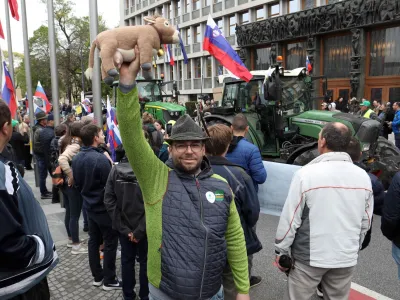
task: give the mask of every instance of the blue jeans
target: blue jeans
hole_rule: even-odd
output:
[[[207,300],[224,300],[224,295],[223,288],[221,285],[221,287],[217,294]],[[154,296],[150,293],[149,298],[149,300],[164,300]]]
[[[35,155],[36,160],[39,172],[39,181],[40,191],[41,195],[45,195],[45,194],[49,193],[46,186],[46,181],[48,170],[47,165],[45,161],[45,158],[37,155]]]
[[[397,264],[398,268],[398,278],[400,281],[400,248],[398,247],[393,243],[392,246],[392,255],[394,259]]]
[[[135,260],[138,255],[138,262],[140,266],[139,277],[140,288],[139,292],[139,296],[141,300],[149,300],[149,290],[147,274],[147,239],[142,240],[137,243],[133,243],[129,241],[128,237],[124,234],[120,234],[121,254],[121,265],[122,281],[122,285],[124,300],[132,300],[136,299],[136,295],[134,289],[136,283],[135,274]]]
[[[65,185],[64,186],[62,191],[64,196],[64,203],[66,211],[64,221],[68,236],[72,238],[72,243],[80,243],[79,234],[79,220],[82,208],[83,199],[82,199],[81,195],[78,190],[74,187],[69,187]]]

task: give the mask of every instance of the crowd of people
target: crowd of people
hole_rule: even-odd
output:
[[[70,118],[54,128],[53,116],[38,112],[33,130],[33,152],[39,169],[41,198],[59,202],[55,197],[61,189],[65,211],[65,226],[72,255],[88,255],[94,285],[106,291],[122,289],[124,299],[150,299],[157,300],[188,299],[213,300],[226,299],[249,300],[249,290],[262,282],[262,278],[253,273],[253,258],[267,241],[259,241],[256,228],[260,213],[258,186],[266,181],[267,175],[259,149],[245,139],[249,127],[244,114],[235,115],[231,127],[221,124],[208,127],[207,134],[187,114],[164,127],[148,113],[141,114],[135,79],[140,68],[138,60],[120,68],[117,116],[123,144],[118,146],[113,161],[103,128],[97,126],[89,116],[77,121]],[[289,277],[283,299],[309,300],[316,292],[327,299],[348,300],[351,282],[360,251],[369,245],[373,214],[382,215],[382,231],[393,243],[393,256],[400,268],[400,173],[395,176],[386,197],[378,178],[364,170],[360,160],[360,143],[342,123],[328,123],[320,132],[318,142],[319,156],[294,174],[276,233],[275,244],[275,266]],[[22,176],[24,169],[23,161],[29,127],[28,122],[13,122],[7,105],[0,100],[0,227],[0,299],[51,299],[46,277],[59,261],[43,211]],[[82,214],[84,221],[84,231],[90,232],[87,248],[79,235],[79,219]],[[121,279],[117,277],[116,262],[118,243],[121,247]],[[139,264],[139,296],[135,292],[135,261]],[[12,147],[21,152],[18,159],[4,152]],[[46,188],[46,178],[49,172],[53,180],[52,193]],[[400,118],[396,114],[391,127],[398,129]],[[21,135],[13,140],[16,131]]]

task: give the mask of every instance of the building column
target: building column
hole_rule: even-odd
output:
[[[280,14],[281,16],[287,14],[288,10],[288,1],[286,0],[280,0],[279,2],[280,6],[279,4],[280,10]]]

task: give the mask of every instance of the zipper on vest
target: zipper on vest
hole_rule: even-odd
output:
[[[196,176],[195,178],[196,186],[198,190],[198,195],[200,203],[200,211],[201,223],[204,228],[206,232],[205,243],[204,255],[203,270],[201,282],[200,296],[198,297],[201,299],[203,287],[203,285],[205,273],[206,262],[207,254],[208,236],[208,232],[207,228],[204,223],[204,215],[203,204],[200,193],[200,184]]]

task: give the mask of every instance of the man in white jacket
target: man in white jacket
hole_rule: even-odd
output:
[[[342,123],[327,123],[320,133],[318,143],[318,149],[321,155],[295,173],[290,187],[277,230],[275,244],[276,264],[281,271],[288,271],[279,264],[279,260],[282,255],[290,255],[294,263],[288,278],[288,285],[284,299],[299,300],[309,300],[315,292],[318,284],[322,282],[323,292],[330,300],[347,300],[350,291],[351,281],[358,257],[358,253],[365,235],[370,227],[373,210],[373,197],[371,181],[366,172],[353,164],[350,156],[346,153],[351,137],[351,131]]]

